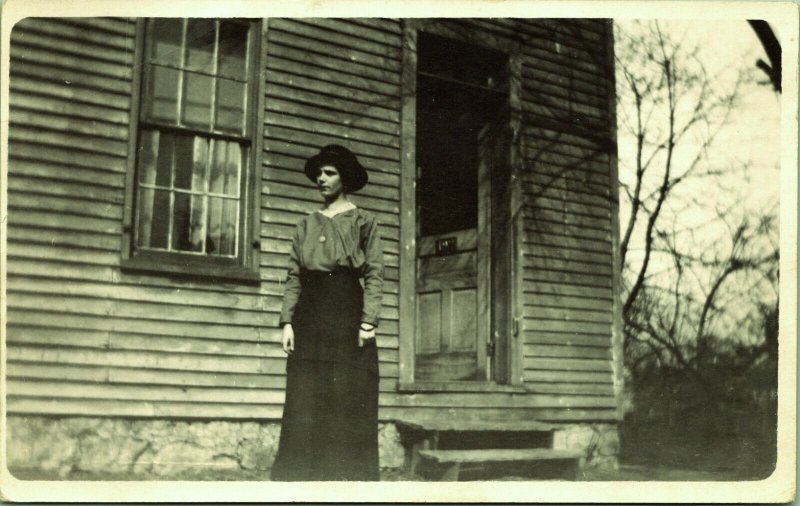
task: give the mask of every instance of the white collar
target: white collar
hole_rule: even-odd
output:
[[[349,204],[348,206],[333,213],[331,213],[323,209],[317,210],[320,214],[329,218],[332,218],[337,215],[357,208],[354,204],[350,203]]]

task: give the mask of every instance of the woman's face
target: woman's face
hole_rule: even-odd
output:
[[[343,187],[339,171],[334,166],[326,165],[321,167],[316,181],[321,194],[326,200],[336,198],[343,192]]]

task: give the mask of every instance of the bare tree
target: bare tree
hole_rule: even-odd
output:
[[[771,306],[777,297],[763,294],[763,286],[777,286],[778,246],[770,242],[777,231],[770,211],[759,212],[756,219],[743,215],[734,196],[728,206],[711,206],[711,196],[735,176],[746,175],[748,165],[717,161],[724,147],[714,144],[736,108],[744,85],[752,76],[744,69],[725,78],[709,73],[699,58],[699,49],[685,37],[671,35],[656,22],[636,25],[632,31],[617,30],[616,50],[621,152],[620,161],[623,219],[621,230],[621,259],[624,279],[623,306],[625,356],[631,373],[655,366],[676,368],[703,384],[703,365],[712,359],[714,346],[719,346],[719,333],[743,318],[752,318],[759,303]],[[712,230],[724,231],[712,239]]]
[[[746,326],[752,319],[761,317],[764,329],[750,355],[743,363],[752,363],[763,353],[771,353],[777,334],[772,315],[777,316],[777,268],[779,253],[776,245],[768,239],[777,233],[774,221],[768,215],[754,222],[745,216],[734,226],[725,228],[728,241],[717,251],[709,251],[696,254],[682,252],[673,237],[665,235],[660,238],[665,253],[671,256],[675,273],[669,286],[645,286],[646,293],[636,305],[637,314],[628,321],[632,340],[636,341],[640,349],[634,356],[631,366],[635,368],[652,356],[661,366],[676,367],[706,386],[704,373],[724,342],[754,344],[734,335],[739,328],[752,333]],[[720,221],[726,224],[726,218],[721,216]],[[694,290],[687,289],[687,285],[692,285]],[[686,279],[693,278],[694,284]]]

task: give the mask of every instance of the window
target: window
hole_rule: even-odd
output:
[[[256,173],[260,132],[259,95],[259,22],[238,19],[184,19],[162,18],[146,20],[140,32],[141,72],[138,89],[139,99],[135,130],[135,155],[132,164],[133,178],[130,198],[132,213],[127,223],[129,232],[124,266],[210,276],[255,278],[257,241],[253,241],[253,230],[257,221],[258,187]]]

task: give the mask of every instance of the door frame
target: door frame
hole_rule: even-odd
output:
[[[451,29],[438,20],[411,19],[402,21],[401,111],[400,132],[401,136],[399,286],[399,388],[412,390],[415,383],[416,302],[416,254],[417,250],[416,181],[417,176],[416,155],[416,85],[418,32],[423,31],[502,51],[509,55],[509,117],[511,136],[509,159],[511,166],[511,211],[514,254],[511,269],[511,308],[513,331],[508,338],[506,355],[508,375],[506,384],[496,384],[499,390],[523,384],[523,310],[522,273],[523,253],[521,241],[522,225],[522,211],[520,133],[522,113],[521,106],[521,47],[519,43],[500,38],[478,29],[467,31]]]

